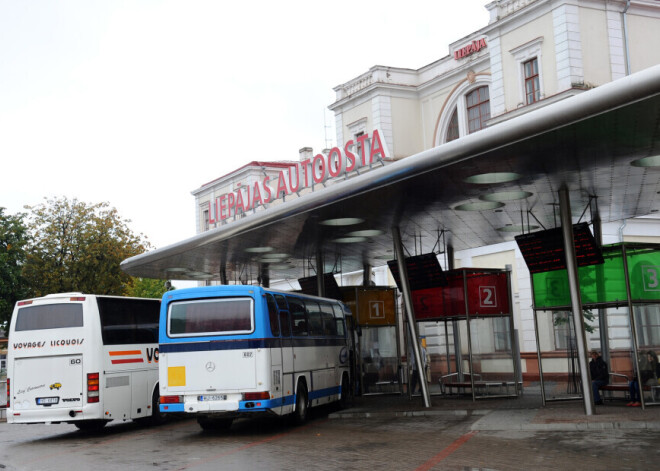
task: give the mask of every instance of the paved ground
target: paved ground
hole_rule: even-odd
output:
[[[83,434],[70,425],[11,425],[0,422],[0,469],[28,471],[45,470],[51,471],[79,469],[110,470],[279,470],[302,469],[325,470],[522,470],[578,469],[583,470],[657,469],[660,455],[660,408],[634,409],[625,407],[622,401],[613,401],[596,408],[597,415],[586,417],[581,402],[558,402],[542,407],[539,396],[527,394],[522,398],[473,401],[467,397],[433,398],[433,408],[424,408],[420,397],[409,401],[403,396],[375,396],[358,398],[350,409],[339,411],[319,410],[307,425],[295,428],[284,421],[271,419],[239,420],[226,433],[203,433],[194,420],[186,419],[151,428],[129,422],[114,424],[97,434]]]

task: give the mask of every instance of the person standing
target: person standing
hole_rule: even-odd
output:
[[[603,404],[599,391],[599,388],[608,384],[609,382],[609,371],[606,363],[602,358],[599,351],[595,349],[593,349],[590,354],[592,359],[589,364],[592,383],[592,387],[594,400],[594,404],[599,405]]]

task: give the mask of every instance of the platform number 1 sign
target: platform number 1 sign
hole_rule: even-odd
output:
[[[493,308],[498,306],[497,301],[496,290],[496,286],[479,286],[479,291],[480,307]]]
[[[369,315],[370,319],[385,319],[385,310],[384,301],[369,301]]]
[[[643,281],[644,291],[660,291],[660,266],[655,266],[645,265],[641,267],[642,269],[642,277]]]

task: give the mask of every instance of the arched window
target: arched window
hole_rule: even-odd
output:
[[[485,127],[485,123],[490,117],[490,107],[488,86],[484,86],[470,92],[466,97],[466,102],[468,118],[468,129],[469,133],[472,133],[482,129]]]
[[[490,76],[486,74],[479,74],[474,81],[466,80],[458,86],[448,98],[443,107],[443,112],[439,118],[435,134],[436,145],[440,145],[484,128],[490,117],[490,99],[489,94]]]
[[[445,138],[445,142],[449,142],[459,138],[460,137],[458,119],[458,113],[455,108],[450,119]]]

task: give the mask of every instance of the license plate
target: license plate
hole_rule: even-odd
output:
[[[202,396],[198,396],[198,400],[202,402],[205,401],[223,401],[227,400],[227,395],[200,395]]]
[[[58,404],[59,402],[59,397],[45,397],[41,398],[37,398],[36,401],[38,405],[49,405]]]

